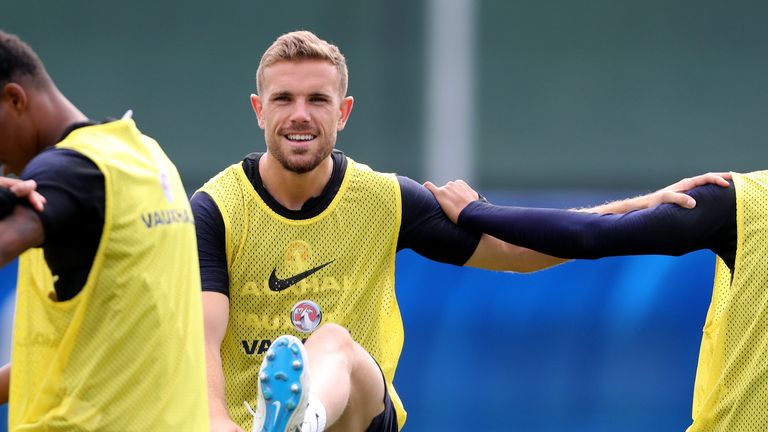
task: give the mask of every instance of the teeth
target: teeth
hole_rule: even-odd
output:
[[[314,139],[314,135],[308,134],[288,134],[290,135],[286,135],[286,136],[289,140],[296,141],[308,141]]]

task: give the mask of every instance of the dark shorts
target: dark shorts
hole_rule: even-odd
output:
[[[384,391],[384,410],[374,418],[369,426],[366,430],[366,432],[398,432],[398,423],[396,411],[388,392],[388,388],[385,380]]]

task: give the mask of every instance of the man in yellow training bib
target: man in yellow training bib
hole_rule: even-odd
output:
[[[688,191],[696,204],[693,209],[664,205],[623,215],[605,215],[564,210],[498,206],[477,200],[478,194],[462,181],[450,182],[443,187],[428,186],[451,219],[464,228],[487,233],[501,239],[564,258],[594,259],[608,256],[646,254],[679,255],[702,249],[709,249],[717,255],[715,277],[711,303],[704,326],[693,395],[692,422],[686,432],[760,432],[768,430],[768,411],[764,408],[768,397],[768,350],[768,334],[766,330],[768,311],[768,184],[768,170],[748,173],[721,173],[722,178],[732,178],[731,184],[701,186]]]
[[[0,160],[6,171],[37,183],[37,191],[46,198],[45,208],[36,210],[13,197],[30,193],[16,190],[3,201],[7,215],[0,220],[0,266],[20,255],[11,363],[0,368],[0,403],[9,402],[9,431],[207,431],[209,427],[204,359],[202,312],[194,227],[190,207],[176,169],[156,142],[139,131],[130,116],[98,124],[89,120],[58,91],[34,51],[16,36],[0,31]]]
[[[395,253],[407,248],[439,262],[497,270],[534,271],[563,261],[457,227],[446,217],[428,190],[408,177],[379,173],[335,150],[337,134],[344,129],[353,107],[353,98],[347,95],[348,71],[340,49],[305,30],[282,35],[264,53],[257,71],[257,94],[251,95],[251,103],[265,137],[267,152],[250,154],[206,183],[191,199],[198,235],[205,321],[210,410],[213,431],[300,431],[397,432],[406,422],[406,412],[392,383],[405,336],[394,287]],[[672,194],[678,201],[686,196]]]

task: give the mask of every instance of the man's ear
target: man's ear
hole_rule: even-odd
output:
[[[258,122],[259,127],[263,129],[264,127],[263,119],[262,115],[263,109],[263,105],[259,96],[255,94],[250,94],[250,101]]]
[[[7,103],[9,108],[19,113],[20,113],[27,109],[28,99],[27,94],[23,87],[16,83],[7,83],[2,90],[2,102]]]
[[[348,96],[343,98],[340,105],[340,110],[341,114],[339,119],[337,123],[337,131],[343,130],[350,115],[354,104],[354,100],[352,96]]]

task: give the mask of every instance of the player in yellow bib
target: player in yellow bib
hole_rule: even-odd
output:
[[[154,140],[142,134],[128,114],[122,119],[97,124],[89,120],[59,92],[32,49],[15,36],[0,31],[0,158],[6,172],[19,174],[22,180],[34,180],[46,201],[43,209],[15,201],[0,222],[0,266],[20,255],[11,363],[0,368],[0,403],[9,402],[9,431],[208,431],[209,426],[204,358],[202,310],[195,233],[191,210],[177,170]]]
[[[376,172],[334,149],[338,132],[345,128],[354,100],[346,95],[348,76],[344,57],[337,48],[305,30],[282,35],[265,51],[257,72],[257,94],[250,98],[267,145],[266,153],[249,155],[241,162],[230,166],[205,184],[191,199],[198,235],[205,321],[210,411],[213,431],[302,431],[389,432],[401,429],[407,415],[392,383],[403,342],[403,326],[394,291],[395,252],[407,248],[436,261],[496,270],[534,271],[563,261],[457,227],[445,216],[429,191],[409,178]]]
[[[505,240],[565,258],[597,258],[616,255],[645,254],[681,255],[698,249],[709,249],[717,254],[716,272],[711,303],[704,327],[693,395],[692,422],[687,432],[759,432],[768,430],[768,411],[764,408],[768,397],[768,361],[766,321],[768,314],[768,177],[768,170],[744,174],[727,172],[723,177],[732,177],[732,186],[724,188],[712,185],[698,187],[688,192],[697,205],[691,209],[666,205],[622,215],[601,215],[563,210],[504,207],[477,201],[478,195],[464,182],[452,182],[440,188],[429,185],[448,215],[462,227],[488,233]]]

